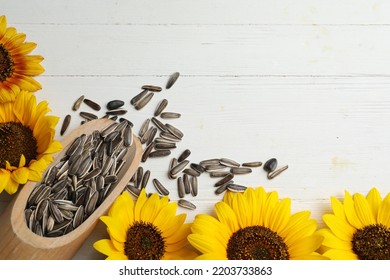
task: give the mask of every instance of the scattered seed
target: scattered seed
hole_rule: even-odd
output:
[[[189,149],[185,149],[187,150],[184,150],[180,156],[178,158],[178,162],[181,162],[186,159],[190,156],[191,152]]]
[[[216,165],[220,164],[220,159],[209,159],[205,160],[201,160],[203,161],[199,162],[199,166],[200,164],[203,168],[204,167],[208,165]]]
[[[176,144],[171,142],[172,143],[166,143],[156,142],[155,147],[156,150],[163,150],[172,149],[176,148]]]
[[[273,171],[268,173],[267,177],[268,179],[272,179],[274,178],[284,171],[288,169],[288,165],[286,165],[282,167]]]
[[[181,139],[176,137],[177,136],[175,136],[168,132],[161,132],[160,135],[161,138],[168,140],[168,141],[177,142],[181,141]]]
[[[171,179],[176,179],[176,176],[171,174],[171,171],[173,168],[174,167],[178,164],[178,162],[176,158],[172,158],[170,162],[170,163],[168,171],[168,177]]]
[[[151,172],[148,169],[144,174],[142,178],[141,187],[142,188],[146,188],[148,182],[150,177]]]
[[[100,105],[93,101],[89,99],[86,98],[82,101],[91,108],[96,111],[100,111],[101,107]]]
[[[138,101],[144,98],[148,92],[148,90],[144,90],[138,94],[131,99],[130,102],[131,105],[135,105]]]
[[[160,131],[165,132],[167,131],[167,129],[163,123],[156,118],[154,117],[152,117],[152,121]]]
[[[162,91],[162,88],[160,86],[148,85],[144,85],[143,84],[142,89],[147,90],[154,92],[158,92]]]
[[[202,166],[196,163],[191,163],[190,167],[195,170],[201,174],[201,173],[205,172],[205,168]]]
[[[108,102],[106,106],[107,109],[110,110],[114,110],[119,108],[123,106],[124,106],[125,102],[121,100],[113,100],[109,102]]]
[[[153,179],[152,181],[155,187],[159,194],[165,196],[169,195],[169,192],[158,179]]]
[[[263,168],[267,173],[269,173],[275,170],[277,166],[278,163],[276,158],[272,158],[268,160],[267,160],[264,165]]]
[[[179,198],[184,198],[185,194],[185,190],[183,178],[181,177],[180,176],[177,180],[178,192]]]
[[[154,147],[154,142],[153,142],[149,144],[145,149],[141,159],[142,162],[146,162],[147,158],[151,155],[150,154],[152,151]]]
[[[225,166],[220,164],[216,164],[214,165],[209,165],[205,166],[205,168],[206,172],[210,172],[219,170],[224,169],[227,167]]]
[[[179,78],[180,74],[179,72],[173,72],[175,73],[171,74],[166,85],[166,89],[170,89],[174,84],[177,80]]]
[[[112,110],[106,111],[106,114],[111,115],[117,116],[126,114],[127,112],[127,110],[123,109],[116,109]]]
[[[80,107],[80,106],[84,99],[84,95],[81,95],[75,102],[72,108],[73,111],[77,111]]]
[[[170,171],[171,176],[175,176],[179,173],[185,169],[185,168],[189,163],[189,161],[187,160],[183,160],[183,161],[179,163],[171,169],[170,169],[169,173]]]
[[[200,173],[197,171],[191,168],[186,168],[188,169],[184,169],[183,172],[184,173],[191,176],[196,177],[200,176]]]
[[[126,186],[126,190],[136,197],[138,197],[140,195],[141,191],[141,190],[132,185],[127,184],[129,185]]]
[[[165,125],[165,126],[170,133],[179,139],[181,139],[184,135],[179,129],[168,123],[166,124]]]
[[[195,210],[196,208],[196,206],[194,204],[187,200],[181,199],[178,200],[178,205],[181,207],[191,210]]]
[[[181,114],[180,113],[172,112],[162,112],[160,116],[163,119],[176,119],[181,117]]]
[[[232,183],[227,185],[227,189],[233,192],[244,192],[247,188],[248,187],[241,185]]]
[[[231,173],[228,171],[211,171],[213,172],[209,172],[209,176],[213,178],[218,177],[224,177],[228,175],[229,174]]]
[[[87,120],[91,120],[98,119],[98,117],[94,114],[87,112],[80,112],[80,116],[86,119]]]
[[[188,175],[186,174],[183,175],[183,180],[185,192],[185,194],[190,194],[191,190],[190,179]]]
[[[193,176],[195,177],[191,177],[191,194],[193,197],[197,196],[198,192],[198,181],[197,177]]]
[[[140,129],[139,133],[139,137],[141,137],[142,139],[143,136],[149,128],[150,119],[146,119],[143,123]]]
[[[136,103],[134,104],[134,108],[137,110],[141,110],[143,108],[147,105],[154,95],[154,93],[153,92],[149,92],[147,95]]]
[[[227,184],[223,185],[219,187],[215,190],[215,194],[219,195],[220,194],[226,191],[227,189]]]
[[[171,152],[170,150],[154,150],[156,151],[152,151],[149,155],[149,157],[153,158],[158,157],[163,157],[168,156],[172,153]]]
[[[234,175],[233,174],[229,174],[227,175],[217,182],[216,182],[214,186],[217,187],[218,187],[225,184],[234,178]]]
[[[260,167],[262,164],[262,162],[258,161],[254,162],[248,162],[242,163],[242,166],[247,167],[252,167],[250,168],[256,167]]]
[[[220,164],[221,164],[228,167],[239,167],[240,165],[239,163],[231,159],[225,158],[221,158],[220,160]]]
[[[245,167],[233,167],[230,169],[231,173],[236,174],[248,174],[252,172],[251,168]]]
[[[166,99],[164,99],[160,101],[155,110],[154,115],[155,117],[159,116],[162,112],[167,106],[168,104],[168,100]]]
[[[65,116],[61,129],[60,133],[61,137],[66,131],[70,123],[71,118],[71,114],[70,116],[69,114]]]

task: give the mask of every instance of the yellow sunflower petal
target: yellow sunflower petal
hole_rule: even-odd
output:
[[[341,201],[334,197],[331,197],[331,201],[332,209],[335,215],[336,216],[344,220],[346,220],[346,218],[343,203],[342,205]]]
[[[220,222],[215,218],[209,215],[203,214],[198,214],[195,218],[195,219],[192,225],[191,229],[193,233],[199,233],[197,234],[212,236],[217,239],[222,244],[227,244],[231,236],[232,235],[229,235],[230,230],[228,229],[226,225]]]
[[[144,205],[147,200],[145,189],[143,188],[141,191],[140,195],[139,195],[135,204],[134,215],[134,220],[136,221],[140,221],[141,219],[141,210],[142,210]]]
[[[330,248],[345,250],[352,250],[352,243],[349,241],[342,240],[334,235],[329,229],[322,229],[317,232],[317,233],[322,236],[324,237],[324,239],[322,245],[326,246]]]
[[[350,251],[335,249],[331,249],[327,251],[323,254],[323,255],[328,258],[334,260],[356,260],[358,259],[357,255]]]
[[[194,250],[194,249],[185,248],[181,249],[181,250],[173,252],[165,252],[165,253],[162,259],[165,260],[194,260],[198,255]]]
[[[380,203],[381,205],[382,200],[381,196],[379,192],[376,188],[372,188],[369,192],[366,197],[369,204],[372,212],[375,218],[376,218],[378,214],[378,210]]]
[[[0,194],[3,191],[8,184],[9,182],[11,173],[7,170],[0,168]]]
[[[379,207],[378,212],[378,216],[377,220],[379,224],[383,224],[384,225],[388,228],[390,228],[390,192],[383,200]]]
[[[149,197],[145,203],[141,213],[141,220],[147,222],[153,222],[158,214],[161,208],[160,207],[160,201],[159,197],[157,193],[154,193]]]
[[[196,234],[191,234],[188,236],[188,240],[192,246],[202,253],[214,253],[218,252],[222,255],[226,254],[226,248],[221,246],[218,242],[214,242],[214,240],[208,236],[204,236]]]
[[[358,193],[353,196],[356,214],[361,222],[363,226],[374,224],[376,223],[376,220],[372,212],[369,204],[366,198],[362,195]]]
[[[215,206],[215,210],[219,220],[222,221],[220,222],[227,225],[227,226],[230,230],[229,234],[233,233],[239,229],[239,226],[237,218],[235,213],[229,205],[224,202],[218,202]]]
[[[93,244],[93,248],[103,254],[107,256],[109,256],[118,252],[109,239],[102,239],[97,241]],[[122,253],[123,255],[123,252]]]
[[[186,218],[186,214],[184,213],[177,215],[171,219],[170,224],[170,226],[164,230],[163,235],[165,238],[169,238],[171,236],[175,234],[179,227],[181,227],[184,223]]]
[[[288,249],[290,254],[291,258],[298,258],[309,255],[311,253],[317,250],[320,246],[323,240],[323,237],[318,235],[315,235],[304,238],[297,242]]]
[[[19,168],[13,171],[11,175],[11,179],[19,184],[25,184],[27,181],[29,177],[29,169],[25,167],[21,167],[23,168]]]
[[[173,234],[165,239],[168,246],[168,247],[172,244],[177,244],[180,242],[185,242],[182,244],[187,244],[187,237],[191,232],[191,224],[184,224],[182,225],[177,227],[175,234]],[[172,249],[167,249],[168,251],[172,251]]]
[[[115,218],[107,216],[103,216],[99,219],[107,225],[109,231],[113,238],[120,242],[125,242],[126,240],[127,226],[122,224],[115,219]]]
[[[362,228],[364,226],[358,217],[356,213],[352,196],[346,191],[345,190],[344,207],[346,216],[349,223],[353,226],[358,229]]]
[[[250,217],[251,218],[249,222],[250,225],[260,225],[260,221],[259,217],[261,216],[261,206],[258,202],[256,198],[256,194],[254,189],[252,188],[248,188],[244,193],[244,197],[245,197],[251,210],[252,214]]]
[[[128,260],[127,256],[125,254],[118,252],[116,253],[114,253],[106,258],[106,260]]]
[[[271,215],[270,222],[270,226],[269,228],[275,232],[278,232],[282,230],[287,225],[290,218],[291,212],[291,199],[287,198],[284,199],[280,201],[280,202],[275,208]]]
[[[263,226],[270,228],[271,216],[274,209],[278,203],[278,193],[275,191],[269,193],[268,194],[264,210],[263,215]]]
[[[197,257],[196,256],[196,260],[227,260],[227,257],[225,255],[214,253],[206,253],[201,255]]]
[[[161,208],[161,210],[156,217],[153,222],[153,224],[157,226],[162,232],[164,232],[171,227],[172,219],[175,215],[177,210],[177,204],[175,203],[171,203]]]
[[[3,14],[1,17],[0,15],[0,40],[1,38],[5,33],[6,31],[7,22],[6,18]]]
[[[251,219],[252,213],[250,207],[246,199],[242,193],[237,193],[233,198],[232,202],[231,207],[235,213],[236,214],[239,225],[242,228],[244,228],[251,225],[251,223],[252,217]]]
[[[12,195],[13,194],[17,192],[19,185],[19,183],[11,179],[12,177],[11,175],[10,178],[7,185],[6,185],[4,189],[8,192],[7,193]]]
[[[299,224],[297,224],[291,227],[288,234],[287,235],[284,239],[285,243],[289,245],[290,246],[301,240],[310,236],[314,234],[314,233],[317,228],[317,224],[315,220],[311,219],[306,221]]]
[[[356,229],[354,228],[349,224],[345,221],[331,214],[325,214],[324,216],[323,214],[323,219],[326,224],[336,236],[342,240],[347,241],[351,241],[353,235],[356,231]]]

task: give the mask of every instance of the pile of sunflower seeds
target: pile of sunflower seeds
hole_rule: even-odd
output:
[[[121,123],[114,123],[101,131],[96,130],[90,135],[83,134],[76,138],[66,151],[64,157],[47,171],[40,183],[35,186],[28,199],[25,211],[25,219],[29,229],[38,235],[46,237],[56,237],[64,235],[75,229],[93,213],[101,204],[115,186],[118,179],[118,174],[125,163],[125,156],[133,143],[133,135],[131,127],[126,121]]]
[[[234,181],[236,175],[248,174],[252,172],[253,168],[262,166],[267,175],[267,179],[273,179],[289,167],[286,165],[277,169],[278,161],[274,158],[267,160],[263,165],[261,161],[251,162],[245,162],[241,164],[234,160],[223,157],[203,160],[199,162],[191,162],[189,158],[191,151],[186,148],[178,158],[170,158],[167,175],[169,179],[176,180],[177,190],[179,198],[178,205],[188,209],[196,209],[196,206],[189,200],[185,199],[186,194],[196,198],[198,191],[198,177],[203,173],[207,173],[212,178],[221,178],[214,184],[215,190],[215,194],[219,195],[227,190],[235,192],[241,192],[245,191],[246,187]],[[142,188],[146,188],[152,175],[150,170],[144,170],[143,164],[150,158],[170,157],[172,150],[177,148],[179,143],[183,140],[184,134],[179,128],[170,123],[164,123],[181,117],[181,113],[165,110],[168,106],[168,100],[164,98],[157,105],[152,116],[144,120],[139,131],[137,136],[144,148],[141,163],[136,172],[127,185],[126,189],[132,194],[137,197],[140,193]],[[142,91],[134,96],[129,103],[138,111],[146,107],[155,95],[155,93],[163,91],[162,87],[154,85],[141,85]],[[127,114],[127,110],[123,108],[125,102],[121,100],[112,100],[106,104],[107,110],[103,118],[109,118],[116,121],[119,115]],[[76,101],[73,106],[73,110],[77,111],[82,103],[84,103],[95,111],[100,111],[102,107],[91,100],[87,99],[82,95]],[[166,196],[170,194],[169,190],[157,178],[153,178],[152,181],[154,188],[161,196]],[[165,89],[170,89],[176,82],[180,76],[179,72],[175,72],[169,77]],[[84,111],[79,113],[84,120],[82,123],[98,118],[96,114]],[[61,131],[61,136],[66,130],[70,121],[70,115],[65,117]],[[119,122],[126,122],[133,128],[133,123],[126,119],[120,117]]]

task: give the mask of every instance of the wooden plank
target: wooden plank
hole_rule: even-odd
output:
[[[110,0],[83,0],[55,1],[13,0],[2,4],[2,13],[7,15],[11,22],[17,23],[40,24],[119,24],[203,24],[283,24],[389,24],[390,3],[385,1],[347,0],[340,1],[336,0],[320,1],[305,0],[295,1],[264,1],[252,0],[230,1],[219,0],[215,1],[201,0],[181,1],[175,0],[159,1],[149,0],[139,1],[119,0],[114,2]],[[28,16],[20,11],[28,11]]]
[[[390,26],[261,26],[181,26],[172,25],[142,26],[137,25],[105,26],[89,25],[85,26],[43,25],[20,25],[21,29],[28,34],[28,40],[37,42],[39,46],[35,51],[45,57],[43,64],[46,69],[45,75],[66,76],[114,76],[163,75],[175,69],[186,75],[209,76],[276,76],[345,75],[390,75],[390,53],[390,40],[384,39],[390,36]]]

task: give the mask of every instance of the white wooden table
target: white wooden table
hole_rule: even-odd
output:
[[[292,211],[309,210],[322,228],[321,215],[330,210],[330,196],[343,197],[345,191],[365,193],[375,185],[383,195],[390,191],[390,22],[390,5],[389,1],[339,0],[318,1],[208,0],[187,1],[69,0],[54,1],[46,0],[0,0],[1,13],[7,16],[8,24],[27,34],[27,41],[37,42],[38,46],[33,53],[44,56],[45,73],[37,78],[44,88],[36,94],[39,100],[47,100],[53,114],[61,117],[56,138],[62,140],[59,131],[63,116],[69,113],[73,116],[70,129],[76,128],[82,119],[71,108],[74,101],[82,94],[104,106],[112,98],[126,101],[127,117],[132,121],[136,133],[146,118],[151,118],[156,105],[163,97],[169,100],[168,111],[182,112],[182,118],[170,121],[184,132],[183,140],[169,158],[149,159],[143,166],[171,190],[171,200],[177,200],[176,182],[167,178],[169,159],[188,148],[193,152],[188,159],[193,162],[216,157],[228,157],[240,162],[278,158],[280,166],[288,163],[289,169],[274,180],[267,180],[265,171],[258,167],[249,175],[236,176],[235,182],[250,186],[264,186],[268,191],[277,190],[281,197],[292,197]],[[203,174],[199,179],[200,188],[198,197],[190,198],[198,207],[195,211],[179,210],[188,213],[187,221],[191,222],[197,213],[213,213],[213,205],[223,197],[214,195],[214,179]],[[145,109],[137,111],[128,103],[140,90],[143,84],[165,85],[169,75],[177,70],[182,74],[173,88],[157,93]],[[100,259],[104,256],[94,251],[91,244],[106,235],[104,224],[100,223],[74,259]],[[0,211],[3,211],[12,198],[4,193],[0,197]],[[150,180],[146,190],[155,191]]]

